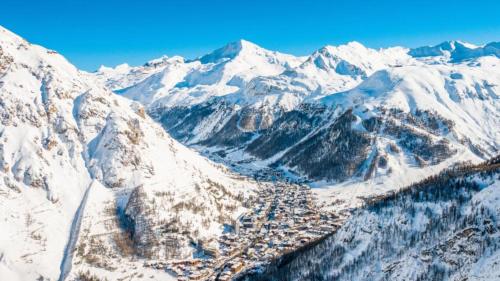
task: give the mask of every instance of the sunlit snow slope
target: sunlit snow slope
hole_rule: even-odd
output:
[[[254,192],[256,184],[231,174],[223,167],[212,163],[175,141],[158,125],[146,115],[142,105],[116,95],[95,81],[94,77],[77,69],[56,52],[33,45],[5,29],[0,27],[0,165],[1,169],[0,200],[0,274],[2,280],[56,280],[77,275],[80,270],[95,270],[113,280],[125,274],[120,268],[142,266],[139,257],[162,258],[170,254],[151,241],[161,241],[166,234],[157,230],[164,221],[179,230],[167,233],[178,242],[178,256],[190,256],[195,249],[189,243],[201,239],[209,241],[222,232],[222,223],[228,223],[245,210],[243,203]],[[96,268],[101,258],[116,271],[100,272]],[[95,254],[95,244],[100,250],[99,259],[92,259],[89,255]],[[124,247],[128,242],[133,247],[127,251]]]
[[[335,189],[316,189],[322,199],[340,196],[346,202],[359,196],[383,192],[396,186],[401,187],[436,172],[456,162],[469,161],[477,162],[498,154],[500,147],[500,63],[498,43],[477,46],[457,41],[449,41],[438,45],[411,49],[400,47],[374,50],[355,42],[339,46],[326,46],[301,59],[284,58],[242,40],[239,44],[232,44],[190,63],[210,66],[208,72],[189,70],[188,63],[182,63],[182,71],[171,68],[160,76],[153,75],[136,84],[117,92],[145,104],[149,114],[160,123],[173,137],[241,173],[259,175],[259,170],[272,168],[281,171],[290,178],[308,181],[314,186],[322,187],[335,186]],[[274,66],[260,63],[251,69],[244,83],[232,83],[240,80],[242,65],[250,66],[252,62],[262,62],[263,57]],[[282,68],[282,61],[293,61]],[[206,94],[209,87],[215,94]]]

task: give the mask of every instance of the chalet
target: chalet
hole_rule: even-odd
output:
[[[220,254],[218,249],[214,246],[204,246],[203,248],[203,252],[208,256],[215,258],[219,257]]]
[[[240,262],[233,264],[231,267],[231,271],[232,273],[236,273],[240,272],[244,265],[242,262]]]

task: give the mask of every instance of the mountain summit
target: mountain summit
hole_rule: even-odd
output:
[[[483,46],[476,46],[472,44],[466,43],[459,41],[447,41],[435,46],[426,46],[413,49],[409,50],[409,55],[419,58],[420,57],[438,57],[443,56],[448,58],[452,62],[460,62],[462,61],[485,56],[495,56],[500,58],[500,42],[492,42],[487,44]]]
[[[183,61],[167,64],[159,71],[131,87],[118,91],[124,96],[144,103],[165,106],[182,104],[186,105],[204,102],[213,97],[222,96],[235,93],[241,90],[249,81],[258,76],[277,75],[301,63],[302,59],[293,56],[267,50],[245,40],[240,40],[227,45],[195,60]]]
[[[230,43],[225,46],[199,58],[198,60],[203,64],[210,63],[215,63],[225,59],[233,59],[239,55],[243,55],[243,53],[250,55],[255,54],[266,52],[266,50],[251,42],[241,39]]]
[[[241,80],[241,72],[232,71],[243,59],[243,55],[209,64],[224,74],[220,80],[200,80],[199,71],[187,75],[198,78],[188,83],[183,82],[170,90],[160,86],[127,91],[137,94],[134,99],[148,93],[147,89],[162,93],[161,97],[148,102],[149,113],[157,120],[177,139],[202,151],[222,149],[232,151],[221,158],[216,154],[208,154],[215,160],[227,163],[251,174],[263,168],[277,167],[285,173],[323,185],[353,182],[364,187],[374,181],[392,182],[394,186],[408,184],[406,175],[412,173],[423,175],[461,159],[475,161],[493,156],[499,151],[498,132],[499,117],[498,88],[500,84],[498,57],[493,54],[497,44],[491,43],[481,47],[455,41],[450,41],[437,46],[411,50],[401,47],[374,50],[355,42],[337,46],[326,46],[314,52],[300,63],[274,75],[257,70],[243,83],[234,83]],[[199,89],[218,89],[217,94],[199,96]],[[188,99],[190,91],[196,91],[198,98]],[[346,167],[337,163],[348,163],[353,166]]]
[[[451,40],[435,47],[371,49],[354,42],[339,46],[326,46],[303,58],[267,50],[242,39],[191,61],[180,57],[162,57],[138,66],[101,67],[95,74],[81,71],[56,52],[32,44],[0,26],[0,215],[0,276],[2,280],[142,280],[231,279],[242,269],[263,273],[262,267],[283,261],[278,257],[333,235],[327,244],[336,263],[343,264],[342,255],[353,256],[361,267],[356,274],[350,261],[336,274],[372,280],[373,272],[399,280],[432,276],[432,280],[462,271],[492,267],[498,260],[498,154],[500,150],[500,72],[499,43],[476,46]],[[380,264],[366,261],[381,254],[386,258]],[[316,264],[332,266],[322,258],[315,258]],[[426,268],[420,276],[412,274]],[[396,232],[397,243],[391,243]]]

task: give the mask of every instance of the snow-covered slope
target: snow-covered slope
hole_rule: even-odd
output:
[[[425,177],[457,161],[478,161],[495,155],[499,150],[500,106],[499,102],[500,84],[500,60],[494,56],[483,55],[461,62],[450,62],[442,58],[415,58],[407,54],[409,50],[400,47],[377,50],[368,49],[356,42],[344,46],[323,48],[314,53],[299,66],[275,76],[260,76],[252,79],[242,91],[193,105],[165,106],[150,105],[148,113],[161,123],[177,139],[205,151],[214,159],[231,165],[240,172],[253,173],[259,169],[276,168],[293,173],[295,177],[312,180],[317,185],[346,184],[346,189],[362,192],[381,192],[375,183],[391,181],[393,187],[409,184],[408,179]],[[324,199],[332,194],[322,194]],[[349,192],[346,196],[357,197]]]
[[[246,280],[412,280],[498,280],[500,269],[498,265],[500,240],[498,220],[500,213],[500,158],[496,156],[492,161],[475,166],[456,166],[440,174],[411,185],[400,192],[374,198],[367,198],[363,207],[354,211],[345,224],[331,237],[278,266],[272,266],[254,276],[249,276]]]
[[[402,47],[377,50],[367,48],[357,42],[353,42],[336,47],[327,45],[306,58],[299,58],[265,50],[248,41],[240,40],[192,61],[188,61],[180,67],[166,71],[162,74],[154,75],[140,83],[118,92],[129,98],[140,101],[153,108],[164,107],[169,108],[181,106],[191,106],[199,104],[214,96],[225,96],[230,102],[245,106],[251,105],[254,109],[274,107],[274,111],[283,108],[289,111],[306,98],[317,98],[322,95],[349,89],[355,86],[374,71],[413,60]]]
[[[110,278],[115,279],[131,274],[130,268],[143,266],[140,257],[165,257],[165,248],[147,240],[162,241],[168,236],[178,242],[179,257],[190,255],[195,251],[188,242],[213,239],[223,231],[222,224],[230,221],[244,211],[243,203],[255,190],[257,184],[231,174],[223,167],[212,163],[174,140],[158,125],[146,115],[142,105],[118,96],[95,81],[94,76],[78,70],[57,53],[31,44],[0,26],[0,172],[1,176],[0,193],[0,230],[0,275],[7,280],[53,280],[76,276],[82,271],[111,274],[108,266],[115,270]],[[88,256],[96,253],[95,244],[102,251],[108,248],[110,255],[102,254],[100,258],[106,258],[106,265]],[[130,252],[123,250],[128,240],[133,246]],[[159,231],[167,223],[173,229]]]
[[[496,150],[500,145],[500,134],[498,127],[500,120],[500,60],[492,58],[485,57],[475,60],[476,66],[464,65],[429,65],[407,66],[379,71],[370,77],[353,90],[327,96],[323,100],[327,105],[346,108],[353,107],[358,107],[360,111],[372,110],[377,107],[384,107],[388,109],[397,109],[407,112],[413,113],[418,110],[435,112],[443,118],[452,121],[456,134],[455,139],[470,138],[472,142]]]
[[[413,49],[412,49],[407,53],[410,55],[417,58],[424,58],[435,59],[443,61],[460,62],[484,56],[489,56],[500,57],[500,42],[492,42],[482,46],[477,46],[467,43],[459,41],[447,41],[435,46],[425,46]]]
[[[238,90],[233,93],[228,94],[217,85],[212,85],[218,88],[221,95],[205,102],[201,99],[195,99],[194,104],[186,103],[184,99],[179,103],[164,104],[160,102],[147,103],[149,113],[156,119],[161,121],[176,138],[190,144],[206,141],[213,144],[233,143],[249,139],[247,132],[253,132],[267,128],[285,112],[292,110],[304,102],[316,100],[333,92],[350,90],[375,71],[404,63],[409,64],[417,61],[406,54],[407,50],[401,47],[377,50],[369,49],[355,42],[337,47],[327,46],[315,52],[302,63],[277,75],[271,75],[264,73],[252,79]],[[136,88],[134,99],[139,100],[150,97],[150,91],[138,89],[142,85],[138,85],[130,89]],[[218,134],[231,135],[235,140],[228,140],[216,141]],[[161,91],[152,86],[153,92]]]
[[[272,103],[278,105],[286,110],[290,110],[305,99],[316,99],[323,95],[350,89],[354,87],[375,71],[408,62],[412,59],[406,54],[406,49],[400,47],[376,50],[368,48],[357,42],[351,42],[345,45],[336,46],[326,46],[318,50],[308,57],[306,61],[299,66],[278,76],[256,78],[245,90],[246,96],[261,97],[258,101],[252,100],[248,103]]]
[[[400,47],[377,50],[367,48],[358,43],[322,48],[307,58],[299,58],[263,49],[243,39],[194,60],[164,57],[139,67],[120,66],[114,69],[102,67],[97,73],[82,73],[55,52],[33,45],[0,27],[0,213],[5,214],[0,221],[0,276],[13,280],[74,279],[87,273],[108,278],[171,279],[167,273],[143,268],[143,258],[154,261],[197,256],[200,244],[213,245],[226,224],[233,224],[237,216],[246,210],[258,188],[257,184],[207,160],[170,137],[191,145],[239,172],[259,175],[259,170],[278,170],[293,179],[309,181],[327,208],[349,208],[362,202],[361,198],[400,188],[460,161],[479,161],[497,154],[500,146],[500,62],[497,42],[478,47],[458,42],[410,50]]]
[[[162,71],[163,69],[172,65],[176,65],[180,63],[184,63],[184,58],[177,56],[171,57],[163,56],[163,57],[156,59],[150,61],[141,66],[132,67],[125,63],[112,68],[112,67],[101,66],[97,71],[93,73],[99,82],[103,83],[109,89],[117,91],[134,85],[142,81],[152,75]]]
[[[232,81],[238,76],[235,71],[217,71],[219,80],[206,78],[213,76],[197,75],[198,79],[186,79],[180,84],[188,92],[173,95],[163,84],[172,85],[169,79],[176,79],[178,71],[151,76],[147,84],[141,83],[129,88],[125,93],[133,93],[132,98],[145,104],[150,115],[162,124],[171,135],[186,144],[192,145],[207,155],[241,173],[254,174],[263,169],[280,169],[290,178],[312,181],[313,186],[334,186],[315,190],[327,202],[341,200],[348,206],[355,203],[357,196],[383,192],[389,187],[408,185],[411,180],[425,177],[458,161],[479,161],[497,154],[500,149],[500,102],[500,61],[496,43],[479,46],[451,40],[437,46],[412,49],[398,47],[375,50],[354,42],[336,47],[330,46],[323,47],[295,66],[273,74],[257,67],[252,73],[253,78],[231,91],[225,90],[228,83],[222,85],[217,81]],[[218,65],[224,70],[244,58],[249,61],[260,61],[263,57],[252,43],[231,44],[191,63]],[[216,95],[201,95],[193,100],[192,89],[218,88]]]
[[[237,92],[243,88],[251,79],[257,76],[276,75],[301,63],[303,59],[292,56],[266,50],[248,41],[242,40],[229,44],[211,53],[194,60],[184,61],[179,60],[175,63],[169,63],[159,72],[128,88],[118,91],[121,95],[141,102],[148,105],[153,103],[157,106],[165,106],[169,107],[201,103],[215,96],[221,96]]]

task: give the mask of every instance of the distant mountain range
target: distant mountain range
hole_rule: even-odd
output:
[[[491,43],[481,46],[455,41],[445,42],[436,46],[411,49],[400,47],[375,50],[354,42],[336,47],[326,46],[307,57],[295,57],[263,49],[242,39],[197,59],[163,58],[135,68],[120,66],[116,70],[102,69],[93,74],[113,87],[118,94],[142,103],[152,117],[163,125],[174,138],[199,150],[214,160],[230,166],[237,172],[252,175],[269,168],[279,169],[291,178],[306,180],[321,185],[345,182],[389,182],[399,186],[409,184],[410,173],[421,177],[457,161],[478,161],[499,154],[499,96],[500,72],[498,43]],[[127,81],[138,81],[133,86]]]
[[[132,277],[136,280],[176,280],[164,271],[143,267],[145,260],[161,261],[198,256],[201,244],[217,247],[217,238],[250,209],[260,190],[276,180],[310,184],[324,210],[345,210],[359,206],[365,198],[401,188],[460,162],[479,162],[500,154],[500,42],[477,46],[457,41],[445,42],[436,46],[411,49],[400,47],[375,50],[354,42],[339,46],[326,46],[305,57],[298,57],[264,49],[246,40],[237,41],[198,58],[164,57],[136,66],[101,67],[93,74],[79,70],[56,52],[30,43],[0,26],[0,214],[0,280],[81,280],[80,273],[90,271],[109,280]]]

